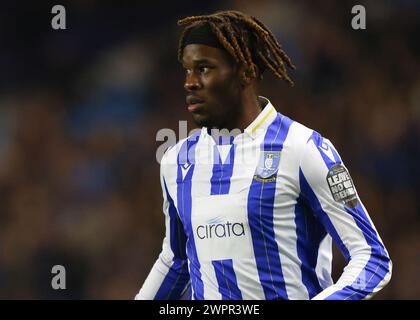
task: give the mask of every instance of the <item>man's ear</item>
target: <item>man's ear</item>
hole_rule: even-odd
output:
[[[240,70],[240,81],[242,86],[246,86],[250,84],[252,84],[251,83],[253,79],[252,72],[249,68],[241,67]]]

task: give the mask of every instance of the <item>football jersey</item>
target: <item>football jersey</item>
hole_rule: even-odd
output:
[[[386,285],[391,275],[392,263],[382,241],[358,195],[350,174],[332,143],[318,133],[276,111],[267,99],[267,104],[255,120],[241,133],[235,136],[219,134],[215,136],[210,129],[203,127],[165,152],[161,162],[161,179],[166,232],[161,253],[135,299],[179,299],[190,294],[191,299],[257,299],[367,299]],[[346,266],[336,284],[331,277],[332,241],[336,243],[346,259]]]

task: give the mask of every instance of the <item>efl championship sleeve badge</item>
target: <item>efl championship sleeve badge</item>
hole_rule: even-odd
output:
[[[276,180],[276,174],[278,170],[280,161],[280,151],[262,151],[256,171],[254,177],[255,180],[263,182],[270,182]]]
[[[345,204],[347,207],[354,208],[358,205],[358,200],[357,193],[352,180],[349,173],[345,167],[340,164],[336,164],[331,167],[327,175],[327,182],[330,189],[332,195],[335,201]]]

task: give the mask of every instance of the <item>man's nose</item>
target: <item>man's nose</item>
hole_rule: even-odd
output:
[[[184,87],[187,91],[193,91],[198,89],[201,88],[201,84],[198,78],[194,73],[194,72],[189,73],[191,74],[187,74],[185,82]]]

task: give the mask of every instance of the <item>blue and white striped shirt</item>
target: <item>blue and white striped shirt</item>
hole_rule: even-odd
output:
[[[193,299],[268,299],[367,299],[385,286],[391,277],[392,264],[384,245],[357,193],[349,174],[338,153],[328,139],[276,111],[269,101],[263,111],[242,133],[225,141],[216,141],[207,129],[203,128],[167,151],[161,161],[161,181],[163,193],[166,230],[162,251],[135,299],[178,299],[188,291]],[[334,284],[331,277],[332,251],[332,239],[336,242],[348,263],[338,281]]]

